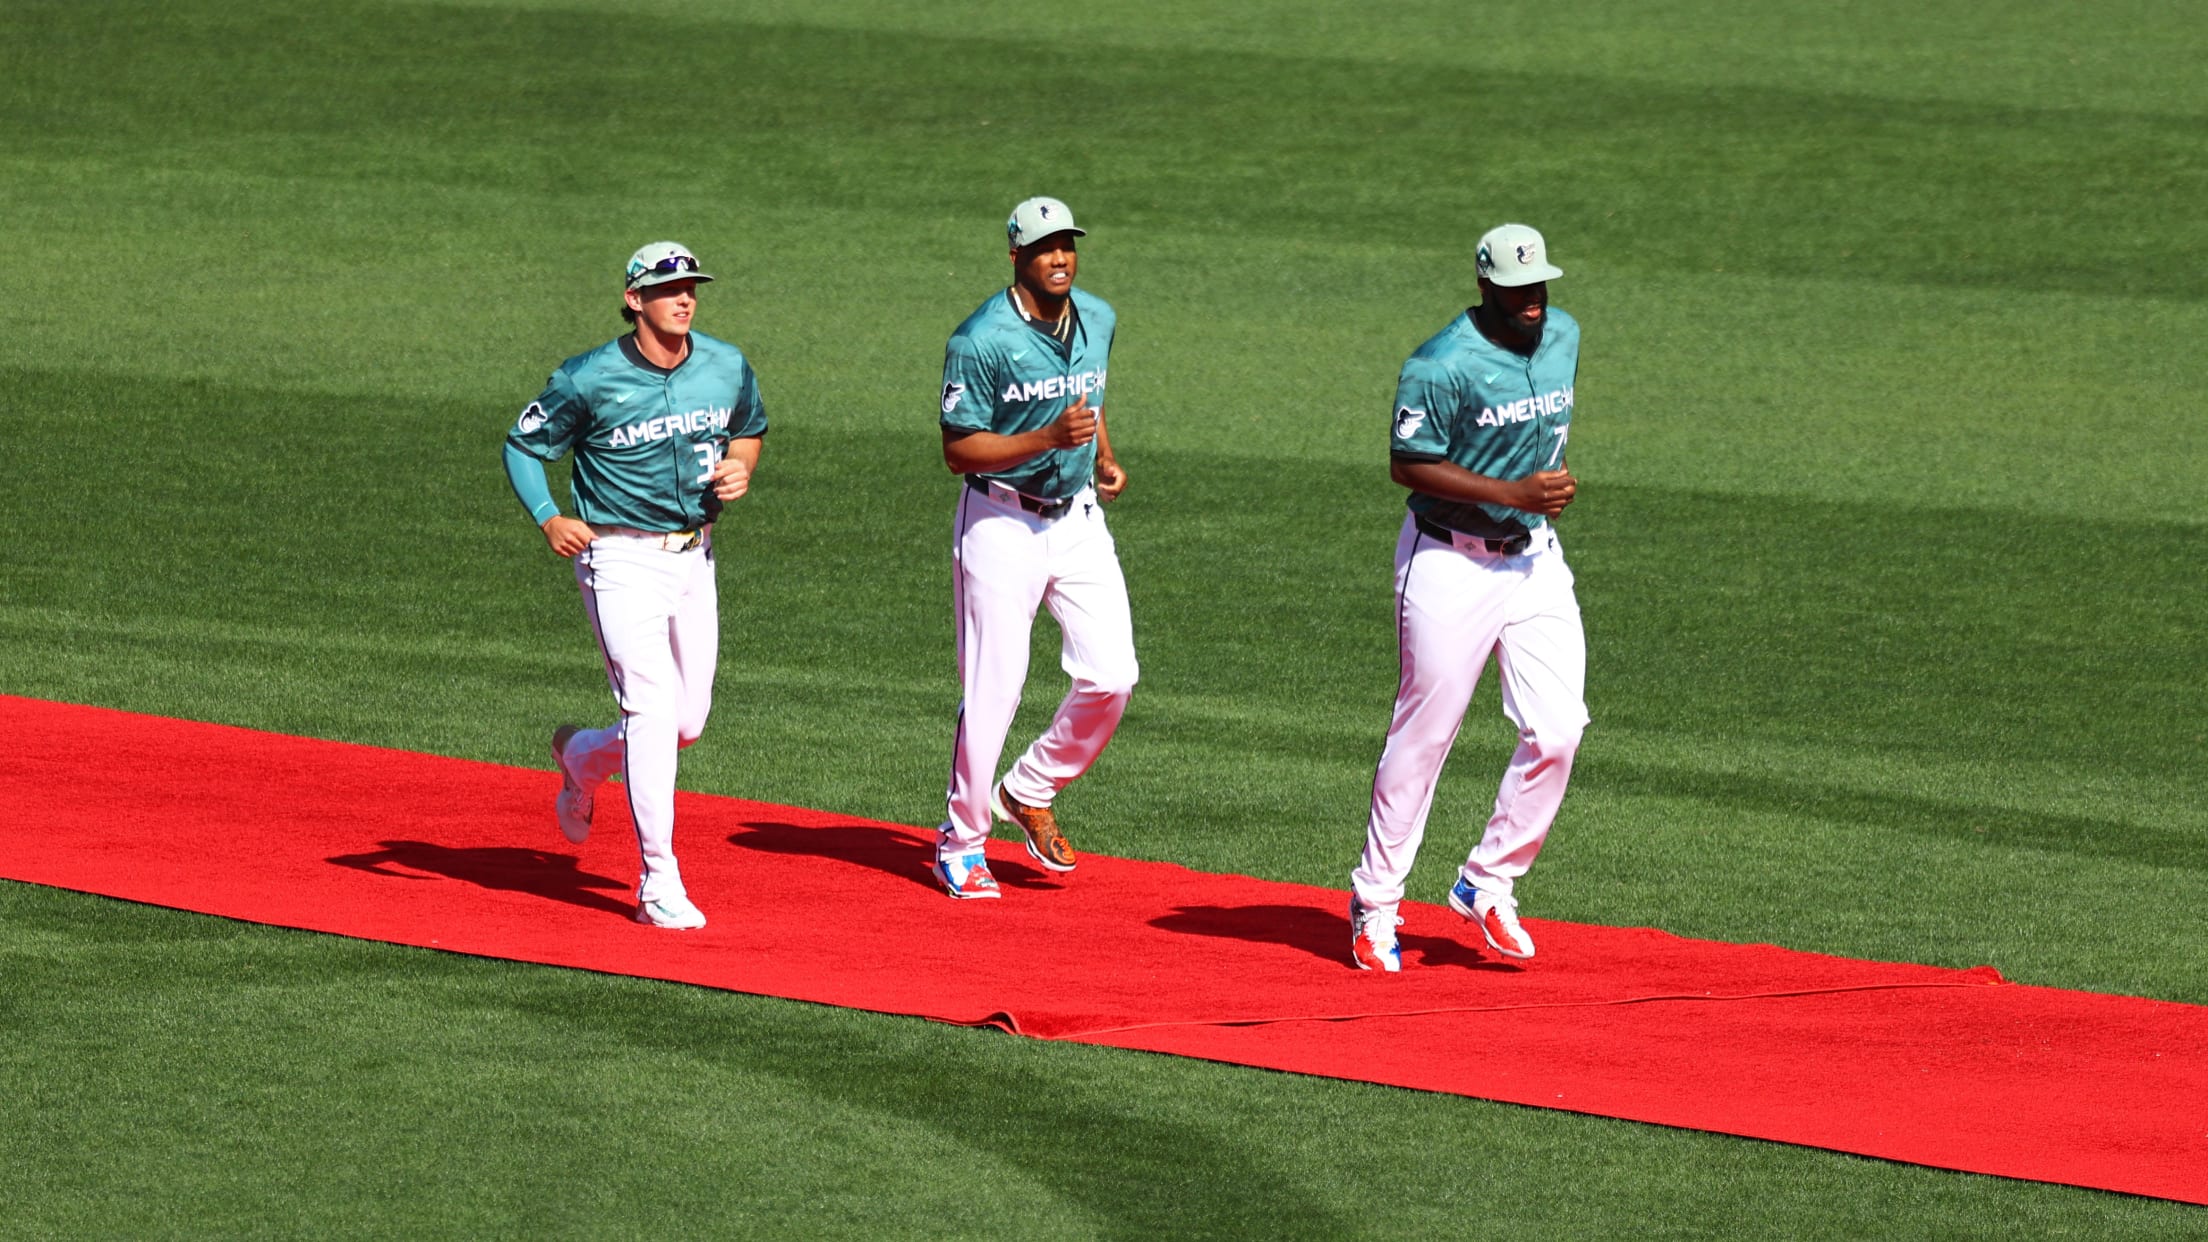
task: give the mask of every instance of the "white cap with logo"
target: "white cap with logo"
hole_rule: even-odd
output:
[[[1070,209],[1061,201],[1051,197],[1037,196],[1017,204],[1007,224],[1009,244],[1015,249],[1024,248],[1056,233],[1069,233],[1075,236],[1085,236],[1085,230],[1076,226]]]
[[[677,242],[663,241],[645,244],[633,254],[625,269],[625,289],[631,290],[682,280],[709,282],[715,278],[700,270],[699,262],[688,248]]]
[[[1561,277],[1564,273],[1547,261],[1545,241],[1539,232],[1525,224],[1507,223],[1490,230],[1479,239],[1477,254],[1477,270],[1480,277],[1497,286],[1514,287],[1533,284]]]

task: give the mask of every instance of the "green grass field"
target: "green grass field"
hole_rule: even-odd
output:
[[[1116,516],[1145,678],[1113,750],[1060,804],[1084,849],[1344,887],[1395,678],[1387,572],[1399,503],[1381,447],[1396,365],[1474,294],[1469,241],[1504,218],[1536,223],[1568,276],[1552,292],[1587,331],[1572,457],[1584,486],[1564,525],[1590,630],[1592,730],[1552,845],[1523,891],[1528,914],[1955,967],[1989,962],[2017,981],[2208,1003],[2207,455],[2201,430],[2208,330],[2208,30],[2183,5],[2014,3],[1398,5],[1121,3],[1062,13],[1014,3],[144,2],[9,0],[0,30],[0,691],[540,767],[549,725],[610,710],[571,580],[506,493],[498,439],[555,362],[614,335],[618,265],[644,239],[681,238],[716,271],[699,322],[754,357],[775,425],[755,493],[721,532],[725,655],[714,727],[683,761],[685,787],[933,824],[955,704],[947,546],[954,486],[936,454],[934,395],[947,331],[1006,275],[1000,221],[1027,194],[1061,195],[1089,227],[1082,282],[1120,309],[1112,436],[1133,483]],[[0,883],[0,1235],[21,1236],[913,1235],[1986,1237],[2208,1234],[2199,1209],[1711,1136],[306,935]],[[1509,740],[1489,683],[1446,774],[1413,896],[1435,901],[1485,813]],[[1036,728],[1060,691],[1047,624],[1020,730]],[[773,894],[700,894],[709,912]],[[828,921],[789,934],[835,952]]]

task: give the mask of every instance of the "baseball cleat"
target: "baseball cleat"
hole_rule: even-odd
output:
[[[990,807],[993,817],[1018,826],[1022,830],[1028,852],[1049,871],[1067,873],[1075,869],[1077,862],[1076,854],[1059,827],[1051,808],[1029,806],[1013,798],[1000,783],[993,792]]]
[[[1490,947],[1505,957],[1522,960],[1535,957],[1535,944],[1519,922],[1514,899],[1495,895],[1476,888],[1461,875],[1449,892],[1448,903],[1457,913],[1478,925]]]
[[[575,735],[581,731],[579,725],[563,724],[554,730],[551,741],[552,755],[563,779],[562,787],[556,798],[555,809],[558,826],[568,841],[578,845],[584,843],[590,834],[594,812],[594,793],[575,778],[567,766],[564,751]]]
[[[1001,895],[998,885],[987,865],[985,857],[980,851],[945,860],[939,858],[933,865],[933,873],[944,886],[949,896],[956,899],[995,899]]]
[[[1352,933],[1352,962],[1360,969],[1394,973],[1402,971],[1400,952],[1395,930],[1403,921],[1392,912],[1364,906],[1353,893],[1348,907]]]
[[[703,928],[706,924],[706,919],[702,912],[683,895],[677,894],[646,901],[641,899],[635,917],[637,922],[664,929],[685,930]]]

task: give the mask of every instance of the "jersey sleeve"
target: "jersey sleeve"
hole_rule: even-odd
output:
[[[509,440],[503,447],[502,456],[507,477],[516,497],[530,516],[540,526],[559,511],[551,493],[543,461],[524,452]]]
[[[757,382],[756,371],[746,363],[744,378],[729,433],[731,439],[761,438],[766,434],[768,424]]]
[[[942,427],[975,432],[991,432],[994,400],[993,369],[986,350],[968,336],[954,336],[947,345],[940,402]]]
[[[507,436],[506,444],[542,461],[555,461],[566,454],[583,435],[587,424],[588,408],[564,370],[554,372],[542,394],[523,409]]]
[[[1455,388],[1445,370],[1422,358],[1415,357],[1407,361],[1399,377],[1391,429],[1390,449],[1392,457],[1412,461],[1445,460],[1456,403]]]

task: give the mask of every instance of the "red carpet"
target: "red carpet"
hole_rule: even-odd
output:
[[[466,953],[642,976],[1097,1043],[1749,1136],[1935,1166],[2208,1203],[2208,1008],[2006,984],[1992,968],[1959,971],[1682,939],[1662,932],[1528,920],[1542,957],[1524,967],[1502,963],[1445,906],[1405,905],[1405,975],[1385,978],[1348,968],[1343,892],[1087,855],[1070,881],[1050,879],[1015,846],[990,851],[1006,899],[954,904],[926,879],[929,831],[732,798],[681,795],[679,844],[691,893],[712,920],[703,932],[667,933],[629,922],[636,856],[617,786],[600,799],[598,830],[586,847],[568,847],[551,823],[553,773],[0,696],[0,720],[23,756],[1,774],[0,876],[264,923]]]

